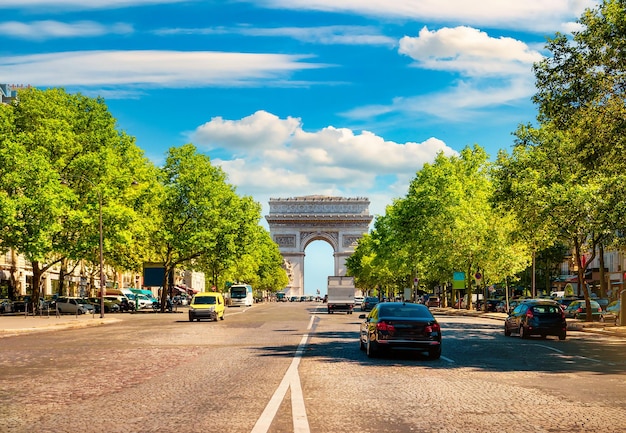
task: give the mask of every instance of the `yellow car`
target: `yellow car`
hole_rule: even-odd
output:
[[[208,319],[217,321],[217,319],[224,320],[225,303],[222,294],[217,292],[201,292],[194,295],[189,306],[189,321],[204,319]]]

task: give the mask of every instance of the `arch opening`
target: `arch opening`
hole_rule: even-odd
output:
[[[334,251],[331,245],[325,240],[318,239],[309,243],[305,248],[304,269],[304,295],[323,296],[326,294],[328,276],[334,275]]]

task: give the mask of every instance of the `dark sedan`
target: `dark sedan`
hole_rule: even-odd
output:
[[[368,357],[373,357],[383,350],[394,349],[409,349],[418,351],[427,352],[430,359],[438,359],[441,355],[441,346],[442,340],[440,326],[426,305],[400,302],[386,302],[377,304],[368,315],[363,314],[359,317],[364,320],[360,326],[360,349],[366,351]]]
[[[506,319],[504,325],[504,335],[509,336],[513,333],[519,333],[520,338],[527,338],[532,335],[539,335],[544,339],[547,335],[558,336],[559,340],[565,340],[567,326],[564,312],[560,304],[557,301],[536,299],[537,300],[526,300],[517,305],[510,313]]]
[[[363,300],[361,304],[361,311],[371,311],[376,304],[378,304],[379,300],[377,297],[370,296],[366,296]]]

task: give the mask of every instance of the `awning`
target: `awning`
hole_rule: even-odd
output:
[[[178,285],[174,286],[175,289],[182,293],[188,294],[197,293],[199,292],[199,290],[188,287],[184,285]]]

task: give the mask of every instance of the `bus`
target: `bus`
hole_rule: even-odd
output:
[[[230,306],[243,306],[247,307],[252,306],[254,300],[252,287],[249,285],[236,284],[238,285],[232,285],[229,290]]]

